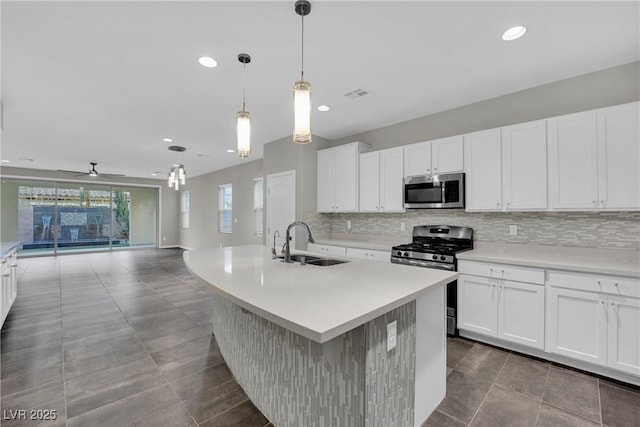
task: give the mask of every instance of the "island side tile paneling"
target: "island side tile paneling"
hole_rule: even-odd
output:
[[[412,426],[414,421],[415,358],[415,347],[416,335],[415,331],[416,307],[415,300],[365,324],[365,331],[367,351],[366,355],[365,388],[365,427],[400,426]],[[397,320],[397,344],[395,349],[387,352],[387,324]]]
[[[215,295],[213,307],[213,322],[214,332],[223,356],[237,380],[254,403],[275,426],[364,426],[364,380],[365,346],[364,327],[359,327],[323,344],[319,344],[285,329],[243,309],[222,297]]]

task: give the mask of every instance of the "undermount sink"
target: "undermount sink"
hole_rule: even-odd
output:
[[[318,257],[310,255],[296,254],[291,254],[291,261],[297,262],[301,262],[301,258],[304,258],[306,264],[314,265],[319,266],[328,266],[340,264],[350,262],[346,260],[342,260],[327,258]],[[283,259],[283,256],[279,256],[278,258]]]

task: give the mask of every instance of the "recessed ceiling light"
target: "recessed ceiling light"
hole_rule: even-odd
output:
[[[1,162],[4,163],[8,163],[12,162],[10,160],[2,159]]]
[[[232,149],[227,149],[226,152],[229,153],[233,153],[236,152]]]
[[[325,112],[330,110],[330,107],[326,105],[321,105],[317,107],[317,109],[318,111]]]
[[[163,138],[162,141],[167,142],[173,142],[173,139],[169,138]]]
[[[212,68],[217,66],[217,61],[214,59],[210,57],[200,57],[198,61],[202,65],[209,68]]]
[[[502,36],[502,39],[506,41],[510,41],[518,39],[526,33],[526,27],[522,26],[515,26],[505,31]]]

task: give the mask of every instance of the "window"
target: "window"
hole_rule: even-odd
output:
[[[264,214],[264,207],[263,200],[264,202],[263,191],[263,178],[259,177],[254,180],[254,202],[255,224],[255,236],[263,236]]]
[[[189,228],[189,221],[190,199],[190,191],[183,191],[181,195],[181,206],[182,224],[182,228],[186,229]]]
[[[232,184],[219,185],[218,205],[219,217],[219,233],[232,233]]]

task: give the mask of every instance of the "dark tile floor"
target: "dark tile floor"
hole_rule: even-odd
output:
[[[254,406],[232,376],[221,356],[211,329],[211,297],[207,290],[190,276],[184,267],[181,250],[147,250],[25,259],[19,259],[19,295],[2,329],[0,350],[1,374],[0,388],[3,426],[208,426],[266,426],[269,422]],[[42,417],[56,413],[55,420],[30,420],[31,416]]]
[[[553,427],[604,426],[635,427],[640,426],[640,389],[604,379],[548,362],[523,356],[515,353],[461,338],[449,338],[448,343],[447,363],[448,367],[447,386],[447,396],[422,427],[448,426],[452,427],[471,426],[503,427],[512,426],[546,426]]]
[[[0,388],[3,426],[207,426],[271,426],[235,381],[223,360],[211,331],[211,302],[209,292],[184,269],[181,250],[147,250],[25,259],[19,259],[19,296],[2,329],[0,351]],[[424,426],[640,426],[640,390],[467,340],[457,338],[448,340],[448,365],[447,396]],[[42,416],[56,412],[56,420],[29,420],[30,415]]]

